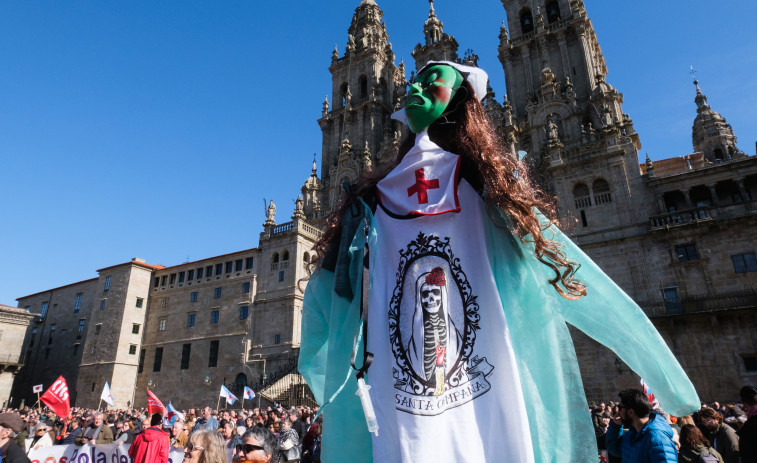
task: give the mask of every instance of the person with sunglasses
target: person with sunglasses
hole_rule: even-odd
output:
[[[192,433],[188,442],[184,450],[184,463],[227,463],[227,459],[223,440],[220,435],[210,430],[197,430]]]
[[[257,426],[248,429],[245,433],[243,437],[242,443],[236,446],[237,463],[271,463],[277,447],[277,439],[267,428]]]

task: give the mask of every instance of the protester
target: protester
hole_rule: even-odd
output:
[[[620,400],[618,417],[614,418],[610,424],[606,436],[607,449],[611,454],[622,458],[623,463],[677,463],[676,447],[673,441],[673,431],[661,415],[651,412],[651,407],[646,394],[642,391],[637,389],[626,389],[619,393]],[[620,434],[623,425],[629,426],[629,432]]]
[[[81,435],[82,431],[80,420],[78,417],[73,417],[75,418],[67,419],[59,437],[60,439],[60,444],[66,445],[75,444],[75,439]]]
[[[228,460],[230,463],[233,458],[236,446],[242,442],[242,438],[236,431],[233,421],[228,421],[225,419],[221,419],[219,433],[224,440],[224,443]]]
[[[176,419],[174,423],[171,428],[170,435],[170,445],[172,448],[183,449],[188,441],[188,435],[185,431],[186,426],[184,422],[180,419]]]
[[[272,433],[265,428],[256,426],[248,429],[243,436],[242,443],[236,446],[236,454],[238,463],[269,463],[273,462],[273,457],[277,451],[276,438]]]
[[[24,422],[17,413],[8,412],[6,413],[0,413],[0,457],[3,463],[30,463],[30,461],[24,453],[24,449],[17,444],[14,439],[19,432],[23,430],[24,426]]]
[[[211,430],[199,429],[191,434],[189,441],[185,449],[184,463],[227,463],[226,453],[223,440],[218,434]]]
[[[744,386],[740,391],[740,395],[747,417],[746,421],[738,433],[740,440],[740,449],[741,463],[757,463],[757,389],[753,386]]]
[[[697,427],[693,425],[684,425],[681,430],[680,440],[681,444],[680,452],[678,458],[678,463],[724,463],[722,456],[718,451],[711,447],[708,441]]]
[[[303,447],[302,463],[320,463],[320,446],[321,424],[317,423],[313,423],[310,427],[306,435],[303,440],[302,449]]]
[[[201,430],[202,429],[206,430],[215,431],[218,429],[219,425],[218,419],[212,415],[212,411],[210,407],[205,407],[202,411],[202,417],[196,421],[193,431]]]
[[[739,451],[739,438],[735,430],[730,426],[723,422],[723,416],[714,408],[704,408],[699,413],[700,421],[703,427],[709,432],[706,436],[721,456],[725,463],[739,463],[740,458]]]
[[[151,418],[149,427],[143,432],[137,435],[127,454],[134,459],[134,463],[167,463],[168,459],[169,448],[168,436],[160,427],[162,423],[162,415],[159,413],[154,413]]]
[[[90,445],[101,444],[108,444],[114,442],[114,437],[112,432],[109,427],[104,424],[103,419],[103,413],[99,412],[95,412],[93,416],[93,422],[84,430],[80,436],[75,439],[76,445],[83,445],[89,443]]]
[[[301,458],[301,451],[302,449],[299,443],[300,441],[296,431],[292,427],[292,421],[288,418],[281,421],[281,432],[279,438],[279,461],[288,463],[295,462],[299,462]]]
[[[137,433],[134,429],[134,426],[131,420],[121,420],[123,421],[118,421],[116,427],[118,431],[116,437],[115,442],[121,444],[132,444],[134,440]]]
[[[44,421],[39,421],[31,431],[31,437],[27,438],[25,442],[25,451],[28,456],[31,450],[36,450],[42,447],[51,446],[53,445],[53,441],[49,433],[51,429]]]

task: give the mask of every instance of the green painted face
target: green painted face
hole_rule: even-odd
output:
[[[453,96],[464,80],[462,74],[454,68],[448,65],[433,65],[417,75],[407,95],[405,111],[409,126],[413,133],[420,132],[428,127],[443,114]]]

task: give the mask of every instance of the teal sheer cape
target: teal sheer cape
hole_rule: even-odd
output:
[[[662,338],[642,310],[600,268],[560,231],[551,225],[544,235],[560,243],[569,259],[581,265],[575,276],[587,285],[587,295],[574,302],[563,298],[546,281],[555,275],[533,255],[533,246],[520,241],[508,230],[509,219],[499,210],[490,208],[486,233],[491,266],[502,302],[519,370],[536,461],[555,463],[597,461],[597,447],[575,352],[566,322],[615,352],[626,364],[644,379],[666,411],[679,417],[699,409],[699,399],[692,384]],[[325,269],[318,269],[310,279],[304,298],[299,368],[319,404],[323,404],[324,430],[322,437],[322,458],[324,462],[372,462],[371,436],[366,425],[359,399],[355,394],[357,383],[350,362],[354,336],[360,327],[360,293],[365,235],[359,226],[346,255],[352,294],[359,295],[349,300],[334,293],[335,274]],[[371,253],[376,245],[378,232],[373,224],[371,211],[363,204],[363,215],[372,229],[368,238]],[[358,343],[358,363],[362,356],[362,343]],[[370,370],[366,380],[370,384]]]

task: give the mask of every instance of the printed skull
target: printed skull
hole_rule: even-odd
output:
[[[439,309],[441,305],[441,287],[433,284],[423,284],[421,291],[422,305],[425,310],[430,313],[436,313]]]

